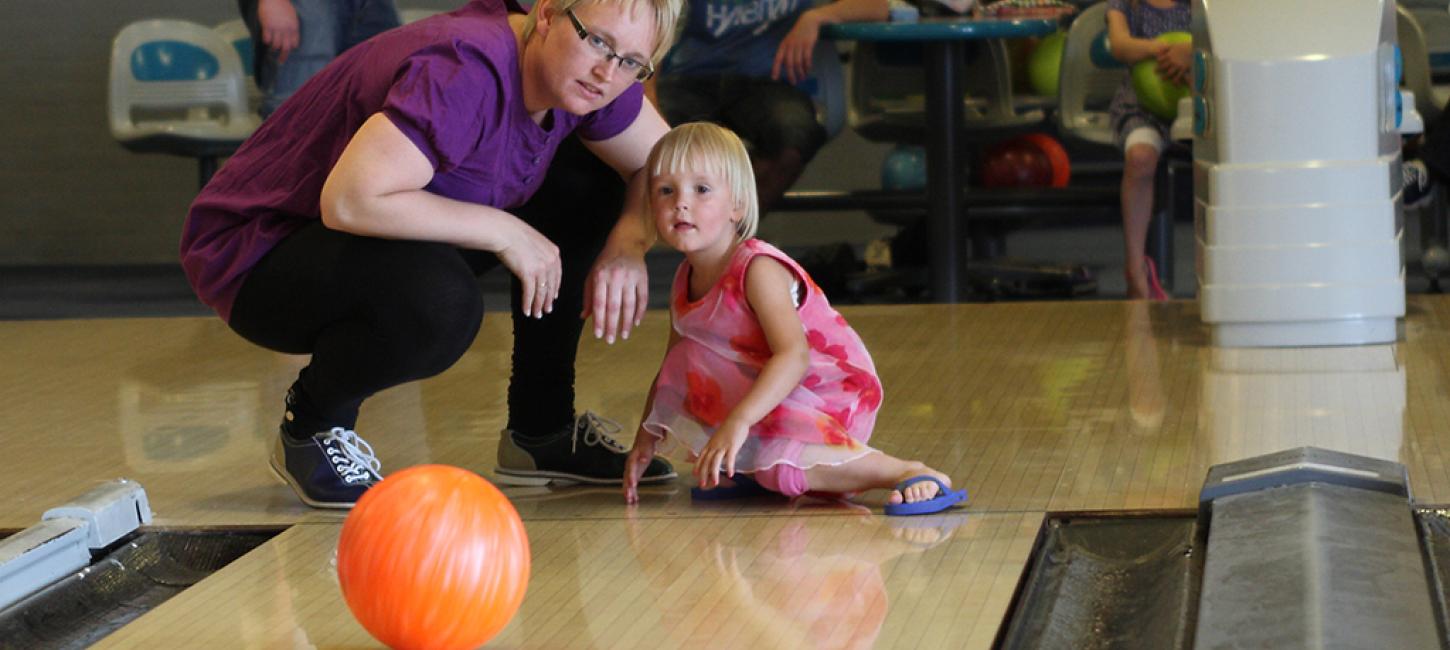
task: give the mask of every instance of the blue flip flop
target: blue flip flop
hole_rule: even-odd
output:
[[[691,487],[691,500],[702,501],[715,501],[739,499],[774,494],[744,473],[738,473],[731,479],[736,484],[729,487],[722,486],[706,489]]]
[[[950,489],[938,479],[929,475],[922,475],[908,479],[897,484],[894,489],[904,494],[905,489],[917,483],[928,481],[936,483],[939,489],[939,495],[927,500],[913,503],[888,504],[884,506],[885,514],[891,516],[905,516],[927,514],[943,511],[967,499],[967,493],[966,489],[955,491]]]

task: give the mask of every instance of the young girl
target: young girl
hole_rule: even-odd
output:
[[[875,488],[892,488],[886,514],[917,514],[940,511],[966,498],[966,491],[951,491],[949,477],[918,462],[897,459],[866,446],[883,393],[871,359],[860,339],[796,262],[770,245],[752,237],[759,219],[752,170],[744,144],[730,131],[707,122],[677,126],[656,144],[646,163],[649,210],[661,239],[687,256],[675,275],[671,297],[672,331],[667,353],[653,386],[625,471],[625,498],[637,503],[636,481],[664,437],[685,445],[694,457],[699,499],[756,485],[791,498],[808,492],[847,494]]]
[[[1144,253],[1153,200],[1154,179],[1159,158],[1168,141],[1168,125],[1142,108],[1139,104],[1130,79],[1125,79],[1111,102],[1110,112],[1118,144],[1124,149],[1125,165],[1121,188],[1121,212],[1124,225],[1125,271],[1129,299],[1167,300],[1168,296],[1159,283],[1155,262]],[[1152,58],[1156,59],[1158,74],[1166,80],[1186,83],[1191,67],[1191,44],[1170,45],[1154,39],[1163,33],[1189,30],[1189,5],[1187,0],[1109,0],[1107,28],[1113,56],[1128,66]]]

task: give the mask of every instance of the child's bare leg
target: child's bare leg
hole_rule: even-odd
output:
[[[937,496],[939,489],[935,483],[928,481],[919,482],[907,488],[904,495],[892,489],[900,482],[919,475],[931,475],[949,487],[953,484],[947,475],[931,468],[920,462],[900,459],[881,452],[873,452],[852,461],[838,465],[818,465],[805,471],[808,487],[814,491],[848,493],[880,488],[893,490],[889,500],[891,504],[920,502]]]
[[[1125,155],[1125,164],[1121,187],[1121,206],[1124,229],[1125,270],[1128,287],[1128,299],[1145,299],[1149,297],[1149,284],[1145,268],[1145,249],[1147,233],[1151,218],[1154,184],[1159,154],[1158,149],[1146,144],[1136,144],[1129,147]]]

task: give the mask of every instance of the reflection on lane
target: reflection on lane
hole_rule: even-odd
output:
[[[1350,347],[1237,349],[1212,347],[1203,351],[1201,407],[1198,431],[1209,452],[1209,466],[1302,446],[1313,446],[1399,462],[1405,429],[1406,383],[1405,367],[1396,344]]]
[[[656,639],[661,647],[685,646],[779,648],[871,648],[877,641],[890,608],[886,565],[900,556],[924,552],[948,541],[967,520],[966,512],[916,517],[882,517],[863,506],[843,501],[803,507],[840,509],[841,516],[774,517],[696,520],[698,527],[682,537],[679,522],[630,518],[626,524],[630,545],[644,573],[657,611],[657,632],[669,640]],[[784,508],[801,507],[801,499]]]

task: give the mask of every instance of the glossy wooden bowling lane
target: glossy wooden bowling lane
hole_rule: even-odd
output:
[[[504,647],[623,647],[655,637],[716,647],[830,637],[845,626],[868,647],[988,647],[1045,512],[1192,508],[1209,465],[1307,444],[1394,460],[1407,466],[1416,499],[1425,504],[1450,503],[1450,298],[1411,295],[1401,343],[1357,348],[1222,350],[1211,347],[1193,303],[1100,302],[851,307],[843,310],[872,350],[887,393],[872,444],[945,470],[973,494],[964,519],[924,519],[914,533],[879,514],[880,492],[856,499],[873,514],[837,504],[765,502],[692,504],[686,480],[647,489],[639,507],[626,507],[615,488],[508,488],[533,540],[536,572],[519,618],[497,640]],[[49,508],[101,481],[124,475],[145,485],[160,526],[299,525],[118,633],[107,643],[229,647],[364,646],[370,641],[346,612],[328,566],[342,514],[308,509],[271,475],[265,463],[283,392],[305,360],[257,350],[209,318],[0,323],[0,434],[6,443],[0,466],[0,527],[21,529]],[[381,393],[367,403],[358,427],[390,470],[427,462],[449,463],[488,475],[504,421],[508,320],[489,317],[475,345],[455,367],[438,377]],[[668,330],[664,313],[651,313],[631,340],[611,346],[588,339],[580,347],[578,405],[619,420],[628,445]],[[813,569],[806,559],[795,582],[877,589],[888,606],[815,600],[773,583],[785,557],[824,556],[823,539],[841,556]],[[856,606],[848,624],[816,610]],[[780,613],[798,609],[809,627]]]
[[[491,645],[503,647],[576,648],[735,647],[776,648],[829,647],[986,647],[995,635],[1040,524],[1036,514],[959,514],[915,520],[885,519],[864,508],[821,504],[798,506],[767,517],[618,518],[597,520],[531,520],[527,522],[535,569],[521,611]],[[339,524],[299,524],[102,641],[97,648],[166,647],[368,647],[376,644],[353,618],[339,594],[334,555]],[[801,508],[825,511],[798,517]]]

